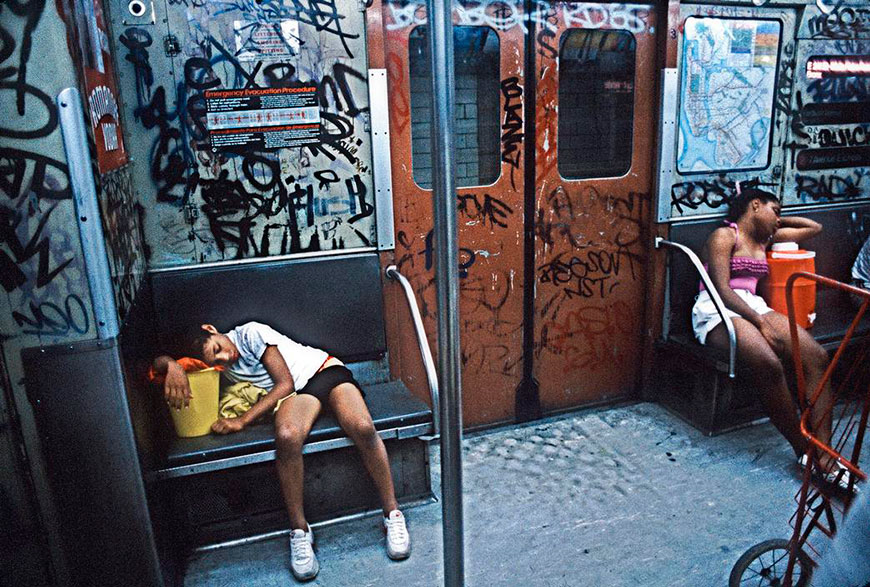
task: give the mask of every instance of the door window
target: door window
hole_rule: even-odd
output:
[[[602,30],[570,29],[562,37],[559,55],[558,164],[559,174],[566,179],[581,179],[623,176],[631,167],[636,43],[633,34],[619,30]]]
[[[454,125],[456,173],[457,186],[462,187],[491,184],[498,178],[500,157],[499,144],[500,136],[499,113],[499,41],[497,33],[489,27],[454,26],[454,66],[455,84]],[[410,34],[409,47],[412,155],[413,178],[420,187],[431,190],[433,164],[431,151],[432,113],[432,82],[429,52],[428,26],[417,26]]]

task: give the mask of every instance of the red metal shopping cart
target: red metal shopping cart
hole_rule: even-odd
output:
[[[860,484],[866,477],[859,464],[870,412],[870,344],[852,345],[857,327],[870,306],[870,292],[810,273],[800,272],[790,276],[787,285],[787,296],[793,355],[796,372],[799,404],[802,409],[801,430],[809,441],[804,460],[805,465],[802,485],[795,497],[797,510],[790,520],[792,531],[791,538],[767,540],[752,547],[744,553],[733,567],[729,580],[729,587],[765,586],[772,587],[809,587],[811,575],[826,541],[834,536]],[[792,289],[797,278],[811,280],[824,287],[840,290],[844,296],[854,296],[856,312],[822,379],[808,396],[804,378],[793,303]],[[833,402],[822,414],[813,409],[826,384],[835,375],[836,385],[832,387]],[[814,424],[829,416],[833,418],[830,441],[824,442],[814,432]]]

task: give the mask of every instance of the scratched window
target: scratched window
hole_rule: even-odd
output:
[[[488,27],[454,26],[454,30],[455,120],[455,169],[457,185],[461,187],[491,184],[498,178],[500,161],[499,86],[499,40],[496,32]],[[431,147],[432,107],[432,84],[429,50],[428,26],[418,26],[411,32],[409,41],[410,65],[412,157],[413,177],[417,185],[431,190],[433,166]]]
[[[580,179],[623,176],[631,167],[636,44],[633,34],[624,31],[571,29],[562,36],[559,56],[558,129],[557,152],[559,173],[565,179]]]

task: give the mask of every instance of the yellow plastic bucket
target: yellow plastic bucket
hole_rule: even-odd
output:
[[[220,372],[213,368],[187,373],[191,391],[191,396],[189,405],[178,410],[170,407],[171,413],[176,432],[179,437],[193,437],[207,435],[210,431],[211,426],[218,418]]]

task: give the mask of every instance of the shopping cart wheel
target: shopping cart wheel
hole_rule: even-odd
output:
[[[792,587],[808,587],[813,563],[803,550],[799,551],[797,560],[794,566],[790,583],[786,583],[785,575],[789,557],[789,540],[783,539],[772,539],[760,543],[747,550],[738,560],[734,566],[729,578],[729,587],[763,586],[768,587],[780,587],[788,585]]]

